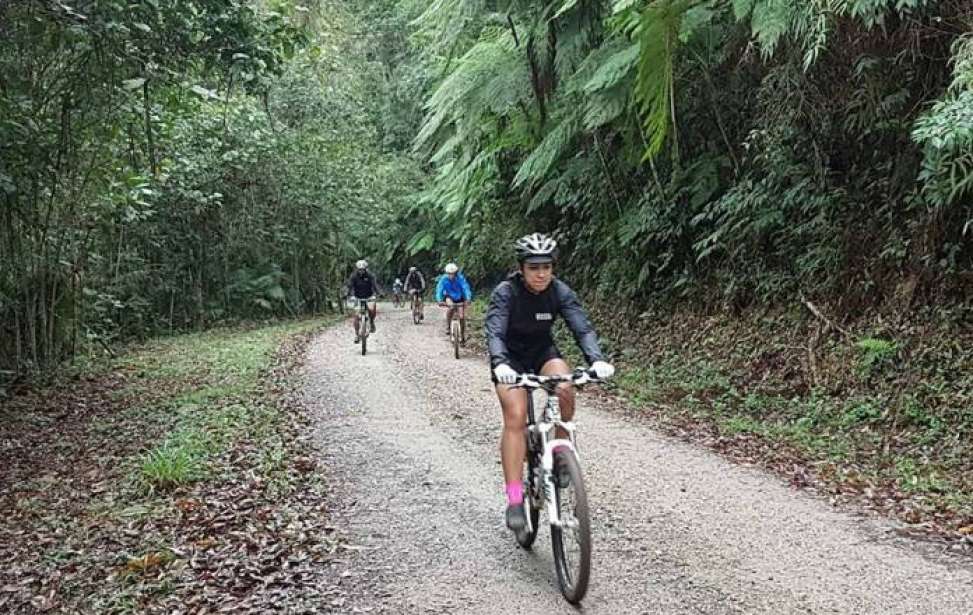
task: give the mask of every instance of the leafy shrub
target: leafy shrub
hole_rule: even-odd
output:
[[[892,366],[898,350],[897,344],[886,340],[874,338],[865,338],[858,341],[856,345],[859,351],[858,369],[864,376],[869,377],[881,372]]]

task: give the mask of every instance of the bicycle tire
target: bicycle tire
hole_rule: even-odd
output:
[[[451,333],[454,355],[455,360],[460,358],[460,325],[458,319],[454,316],[451,326]]]
[[[580,466],[577,459],[572,451],[560,452],[555,459],[555,469],[560,464],[566,467],[569,479],[567,488],[559,487],[555,481],[555,499],[562,521],[565,521],[566,511],[562,509],[562,502],[567,494],[567,489],[574,489],[574,501],[573,520],[576,524],[573,530],[578,543],[579,555],[577,564],[568,561],[565,545],[565,526],[552,526],[552,546],[558,583],[562,594],[569,603],[579,604],[586,594],[590,577],[591,541],[589,508]]]
[[[369,318],[367,314],[361,318],[360,332],[361,342],[361,353],[363,356],[366,355],[367,347],[367,340],[369,332]]]

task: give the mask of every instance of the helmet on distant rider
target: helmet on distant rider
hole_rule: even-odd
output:
[[[445,273],[448,274],[452,274],[457,273],[458,269],[459,269],[457,265],[454,263],[448,263],[444,268]]]
[[[418,269],[414,266],[412,266],[409,268],[409,272],[411,273],[416,271]]]
[[[394,284],[401,284],[401,280],[399,278],[395,278]]]
[[[557,242],[548,236],[540,233],[533,233],[522,237],[515,242],[515,250],[518,260],[521,264],[528,263],[550,263],[557,259]]]
[[[360,270],[364,270],[368,268],[368,264],[366,260],[362,259],[356,262],[356,269]]]

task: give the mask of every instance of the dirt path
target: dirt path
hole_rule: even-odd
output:
[[[335,519],[347,529],[350,548],[338,563],[345,588],[354,588],[353,597],[332,606],[340,612],[439,613],[574,613],[555,588],[548,529],[543,526],[533,553],[518,549],[502,522],[503,498],[496,440],[501,419],[484,358],[467,353],[459,362],[451,358],[439,309],[427,309],[427,322],[414,327],[406,309],[385,308],[380,316],[378,333],[369,338],[369,355],[362,357],[347,326],[330,329],[312,344],[307,361],[308,399],[316,415],[324,461],[335,486]],[[592,396],[582,396],[579,425],[581,449],[593,514],[594,557],[592,583],[582,613],[790,613],[973,614],[973,566],[952,559],[936,558],[894,538],[887,524],[834,512],[823,500],[801,494],[760,471],[730,464],[714,454],[657,434],[618,408],[609,409]]]

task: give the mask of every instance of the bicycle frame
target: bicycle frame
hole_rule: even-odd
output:
[[[547,508],[550,525],[559,527],[563,525],[555,499],[554,482],[554,450],[559,447],[567,447],[580,463],[576,442],[576,426],[574,421],[566,421],[562,419],[556,389],[559,384],[567,382],[577,386],[594,381],[587,372],[579,371],[567,376],[537,376],[526,374],[522,375],[518,386],[526,389],[528,394],[528,422],[527,426],[528,442],[539,442],[542,447],[540,468],[534,469],[540,471],[541,477],[533,476],[529,477],[531,485],[540,485],[543,496],[542,508]],[[532,393],[533,389],[542,389],[548,395],[539,421],[536,419]],[[567,438],[555,438],[557,427],[562,428],[567,434]],[[533,531],[529,514],[527,515],[528,531]],[[530,493],[525,501],[530,501]]]
[[[461,307],[465,308],[468,304],[466,301],[457,302],[446,296],[441,304],[446,309],[446,318],[450,321],[452,326],[458,326],[461,321],[465,320],[465,309],[461,312]],[[450,332],[452,336],[452,329]]]
[[[367,335],[369,330],[367,325],[371,320],[371,313],[368,307],[369,299],[356,299],[359,305],[358,306],[359,328],[363,335]],[[366,326],[362,326],[364,322]]]
[[[369,299],[357,299],[358,303],[359,312],[359,316],[366,316],[371,317],[368,309],[368,305]]]
[[[543,450],[541,457],[541,480],[544,496],[544,507],[548,512],[549,524],[553,526],[562,526],[560,514],[555,501],[554,484],[554,449],[560,447],[566,447],[580,459],[577,454],[575,428],[574,421],[565,421],[561,419],[559,403],[556,393],[549,393],[544,408],[541,421],[532,421],[528,425],[528,431],[539,434]],[[554,437],[558,426],[568,433],[568,439]],[[532,413],[532,399],[529,406],[529,412]],[[530,523],[528,514],[528,524]]]

